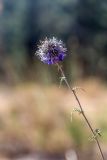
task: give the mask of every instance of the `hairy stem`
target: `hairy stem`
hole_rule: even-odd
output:
[[[97,144],[102,157],[102,160],[105,160],[101,147],[97,137],[96,136],[96,135],[91,125],[84,112],[83,108],[77,95],[75,89],[71,88],[65,76],[65,75],[64,71],[63,71],[61,66],[58,64],[57,63],[58,69],[61,73],[61,76],[64,77],[64,80],[66,84],[69,89],[73,94],[80,108],[81,112],[81,113],[84,118],[92,133],[95,138]]]

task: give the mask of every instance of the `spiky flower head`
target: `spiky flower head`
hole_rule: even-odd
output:
[[[49,64],[54,64],[58,63],[58,62],[63,60],[65,58],[67,51],[67,50],[64,46],[63,42],[62,41],[57,39],[58,38],[53,37],[52,39],[45,38],[45,39],[44,41],[40,41],[40,45],[38,46],[38,50],[36,51],[36,55],[39,57],[42,62]]]

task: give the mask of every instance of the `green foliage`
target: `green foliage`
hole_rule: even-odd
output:
[[[1,57],[3,57],[3,61],[1,62],[0,69],[4,66],[4,60],[9,59],[12,61],[13,67],[17,73],[24,73],[30,71],[27,69],[33,70],[32,65],[34,61],[36,62],[35,67],[38,73],[38,66],[40,69],[39,62],[35,61],[34,54],[36,49],[36,45],[39,39],[43,38],[47,36],[51,37],[54,36],[58,37],[62,39],[67,43],[68,51],[73,53],[71,56],[70,53],[64,62],[64,66],[67,73],[71,73],[69,71],[73,70],[73,78],[78,77],[92,75],[98,75],[103,78],[107,78],[107,53],[106,55],[107,49],[107,20],[106,22],[107,16],[107,2],[104,0],[75,0],[77,1],[71,0],[56,0],[52,1],[48,0],[41,1],[37,0],[36,1],[30,0],[25,0],[21,1],[21,0],[16,1],[12,0],[11,1],[5,0],[1,2],[3,6],[3,8],[0,13],[0,19],[1,23],[0,28],[0,36],[1,34],[0,42],[1,44],[0,49]],[[71,75],[69,75],[68,78],[71,79]],[[4,70],[8,69],[4,67]],[[53,79],[55,76],[53,74]]]
[[[83,145],[87,145],[88,141],[88,135],[87,137],[88,134],[86,128],[85,129],[82,121],[82,120],[75,118],[73,118],[73,122],[70,122],[69,120],[67,127],[68,127],[68,131],[71,137],[71,138],[74,142],[75,146],[81,149],[83,149],[81,148],[85,146]]]

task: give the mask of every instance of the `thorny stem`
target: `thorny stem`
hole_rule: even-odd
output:
[[[64,80],[66,84],[69,89],[73,94],[80,108],[82,116],[83,116],[85,120],[91,131],[95,138],[97,144],[102,157],[102,160],[105,160],[101,147],[97,137],[96,136],[94,131],[91,125],[84,112],[83,108],[77,95],[75,89],[71,88],[65,76],[65,75],[64,71],[63,71],[61,66],[59,64],[55,64],[58,66],[58,70],[61,72],[61,76],[64,77],[65,77]]]

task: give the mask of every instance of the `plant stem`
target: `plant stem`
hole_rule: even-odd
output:
[[[58,66],[58,70],[61,72],[61,76],[64,77],[64,80],[66,84],[69,89],[73,94],[80,108],[81,112],[81,113],[84,118],[92,133],[95,138],[97,144],[102,157],[102,160],[105,160],[101,147],[97,137],[96,136],[96,135],[91,125],[84,112],[83,108],[77,95],[75,89],[71,88],[65,76],[65,75],[64,71],[63,71],[61,66],[59,64],[55,64]]]

